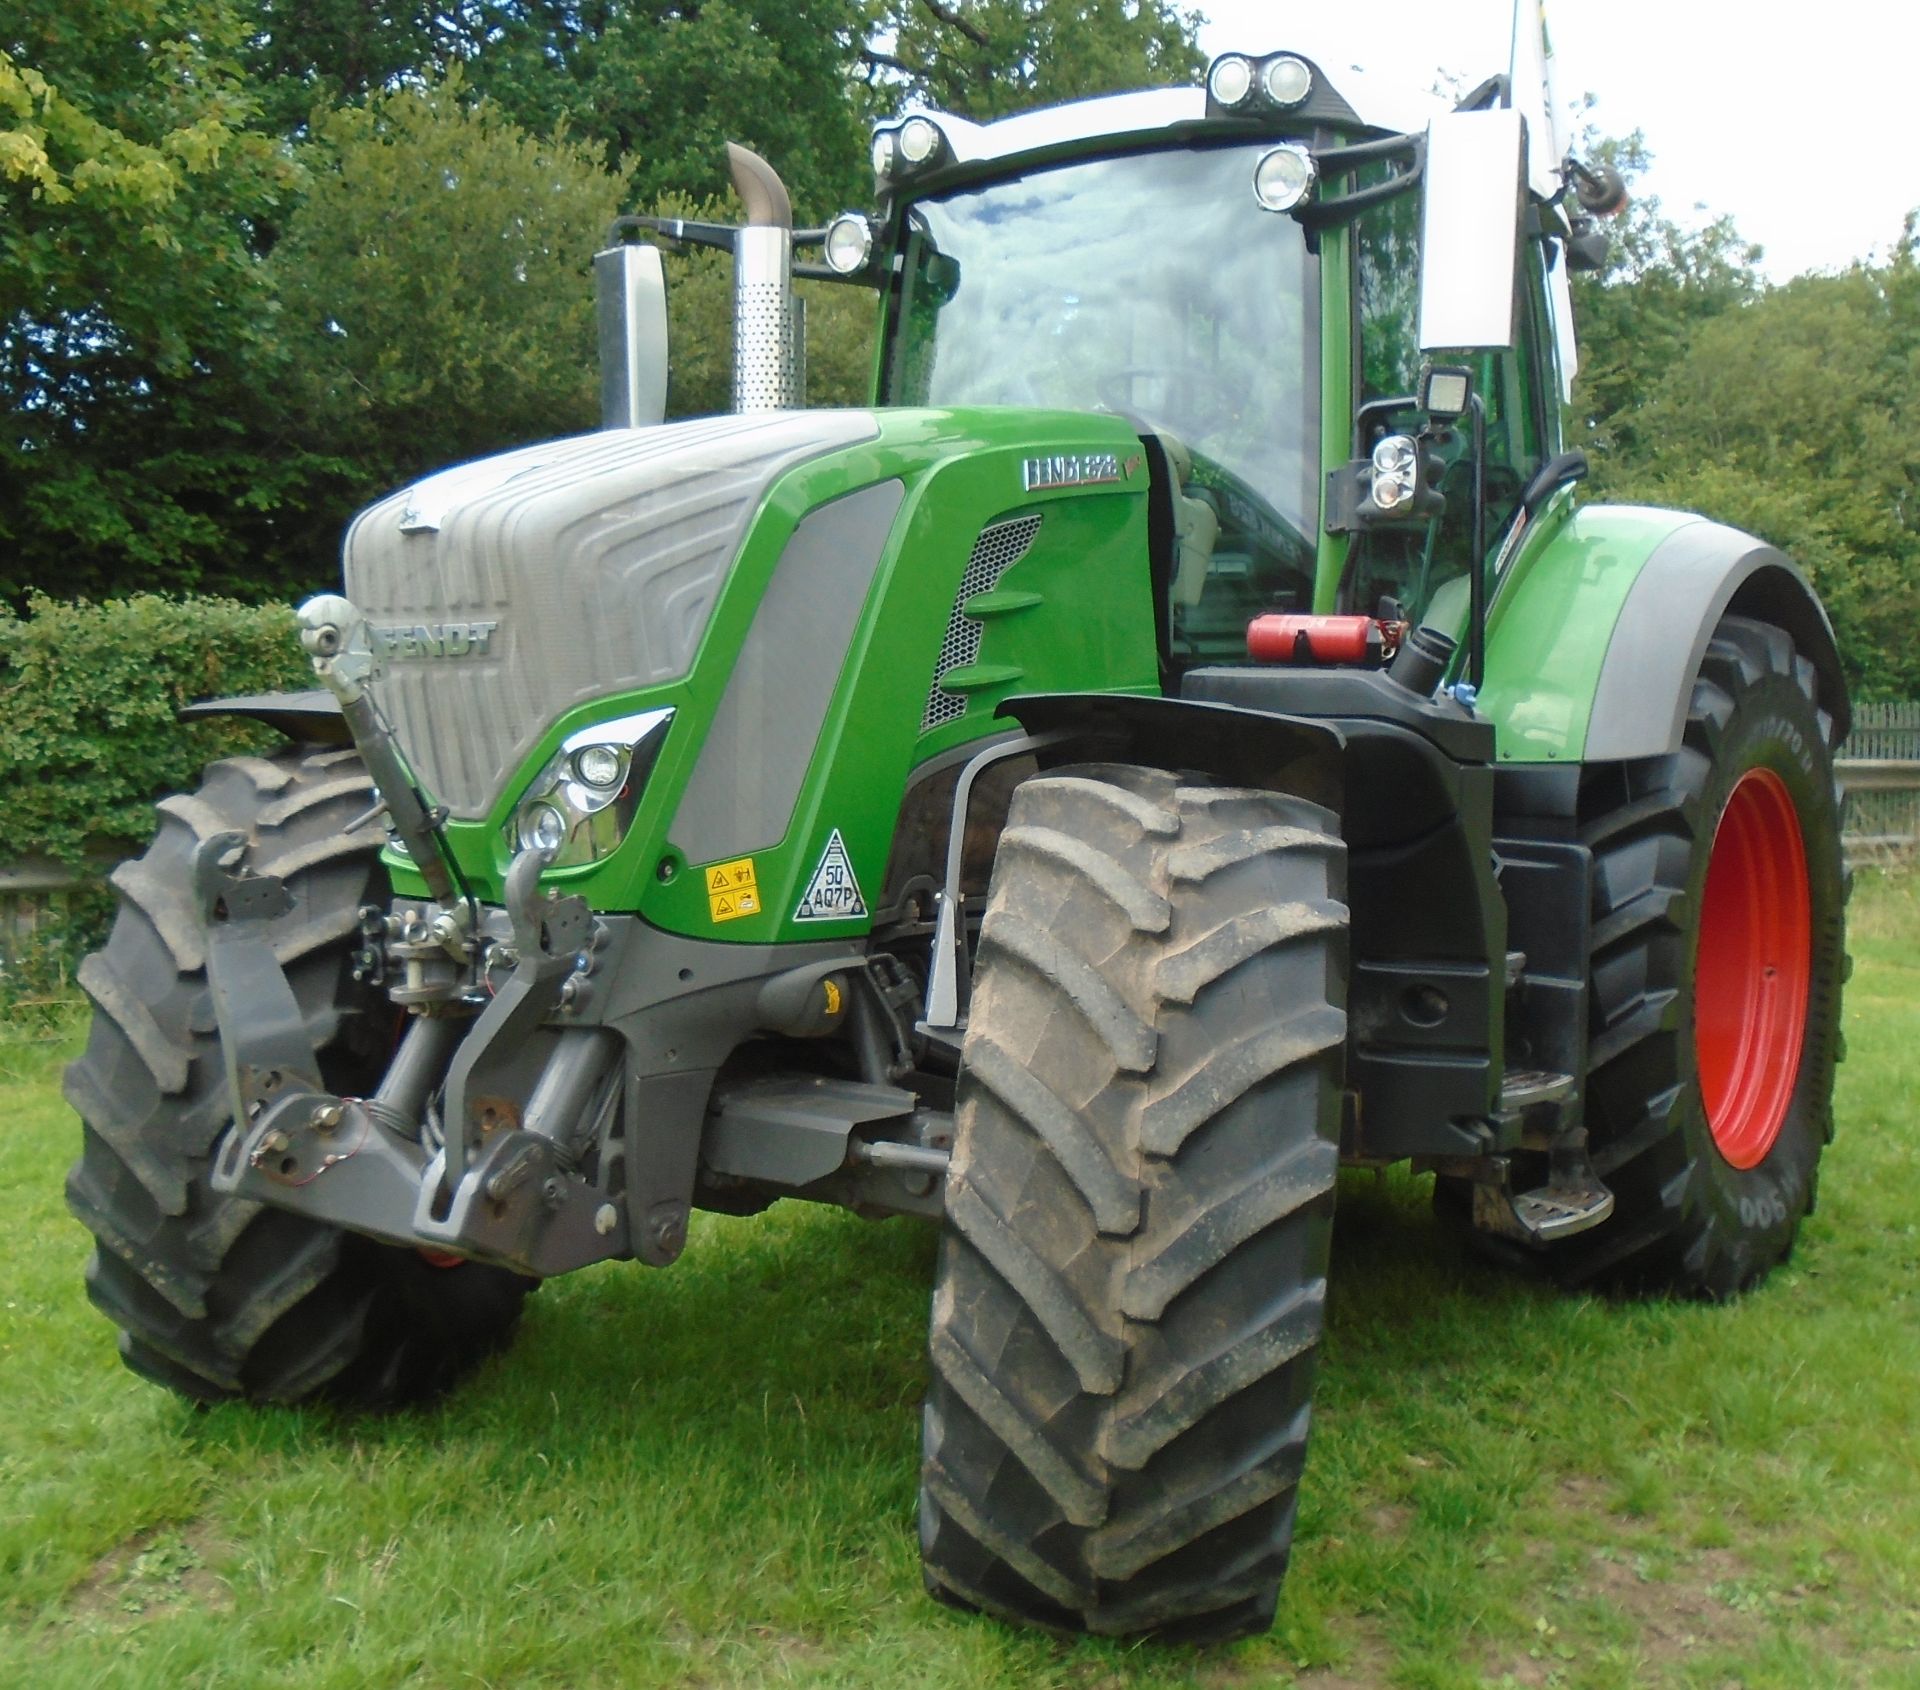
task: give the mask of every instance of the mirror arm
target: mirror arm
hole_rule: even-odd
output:
[[[701,221],[637,215],[616,218],[609,231],[608,244],[618,244],[626,230],[640,230],[656,234],[678,246],[700,246],[733,253],[738,230],[734,226]]]
[[[1314,196],[1295,208],[1293,216],[1312,233],[1346,224],[1361,213],[1412,189],[1422,181],[1425,161],[1425,136],[1416,134],[1392,136],[1375,141],[1315,151],[1312,157],[1324,183],[1375,161],[1400,161],[1403,167],[1398,173],[1338,198]]]
[[[1476,391],[1470,395],[1472,475],[1471,559],[1467,678],[1476,693],[1484,685],[1487,596],[1486,521],[1486,414],[1482,396]]]
[[[883,290],[889,273],[864,270],[846,275],[823,264],[794,263],[791,272],[795,280],[803,280],[854,286],[877,292]]]
[[[1544,463],[1529,481],[1521,497],[1520,507],[1531,521],[1554,494],[1563,486],[1587,477],[1590,467],[1588,458],[1583,450],[1573,449],[1558,454]]]
[[[1366,457],[1371,450],[1371,444],[1367,439],[1368,424],[1377,417],[1390,417],[1400,412],[1419,409],[1418,396],[1402,395],[1379,398],[1365,402],[1356,410],[1353,435],[1353,454],[1356,459]]]

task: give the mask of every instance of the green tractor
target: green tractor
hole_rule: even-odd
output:
[[[436,1391],[505,1340],[539,1279],[611,1259],[672,1264],[696,1208],[746,1215],[786,1196],[938,1222],[919,1515],[927,1585],[942,1600],[1065,1631],[1226,1637],[1269,1625],[1290,1546],[1322,1329],[1337,1168],[1413,1164],[1453,1228],[1569,1282],[1728,1298],[1783,1260],[1813,1199],[1839,1045],[1844,889],[1832,757],[1849,712],[1830,624],[1800,571],[1774,548],[1694,514],[1578,503],[1560,419],[1572,358],[1567,272],[1594,261],[1618,179],[1563,159],[1503,77],[1429,120],[1295,53],[1218,58],[1203,87],[1105,98],[985,124],[915,111],[875,134],[878,211],[798,233],[772,170],[735,151],[747,227],[626,223],[598,266],[607,428],[437,473],[361,513],[345,538],[345,590],[302,607],[302,637],[324,691],[196,706],[272,723],[288,749],[218,762],[117,875],[119,921],[79,976],[97,1010],[67,1090],[86,1127],[68,1199],[98,1240],[88,1283],[134,1370],[196,1398],[389,1406]],[[737,277],[736,415],[665,424],[661,241],[726,243]],[[795,273],[878,292],[873,406],[801,409]]]

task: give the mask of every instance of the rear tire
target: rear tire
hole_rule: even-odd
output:
[[[390,1053],[394,1013],[381,995],[354,984],[347,969],[361,904],[385,893],[377,829],[341,830],[367,806],[371,782],[354,754],[307,747],[272,758],[240,757],[211,765],[197,794],[164,800],[153,846],[112,876],[121,905],[106,946],[83,962],[78,979],[96,1005],[86,1048],[65,1075],[66,1097],[83,1118],[83,1150],[67,1181],[68,1206],[97,1240],[86,1274],[90,1300],[121,1328],[121,1356],[132,1370],[193,1398],[297,1402],[316,1397],[356,1407],[389,1407],[434,1393],[507,1339],[533,1282],[490,1265],[437,1269],[415,1254],[211,1190],[211,1153],[232,1120],[191,889],[191,860],[201,839],[231,828],[249,836],[251,867],[284,878],[294,906],[273,925],[275,946],[331,1086],[370,1090]]]
[[[1800,1220],[1813,1206],[1819,1157],[1833,1130],[1831,1096],[1838,1053],[1846,885],[1831,747],[1832,719],[1818,707],[1815,669],[1781,628],[1731,615],[1717,626],[1695,684],[1682,750],[1670,757],[1589,770],[1583,794],[1583,837],[1595,854],[1587,1122],[1595,1168],[1617,1197],[1610,1220],[1555,1247],[1549,1261],[1565,1281],[1723,1298],[1752,1286],[1790,1253]],[[1721,1004],[1744,973],[1767,972],[1767,993],[1755,993],[1747,1025],[1728,1029]],[[1783,920],[1774,906],[1798,897],[1795,828],[1804,862],[1805,903]],[[1781,1011],[1771,991],[1793,991],[1804,969],[1804,1009]],[[1759,1089],[1758,1113],[1739,1107],[1739,1081]],[[1743,908],[1774,929],[1748,942]],[[1797,1042],[1799,1065],[1789,1081],[1786,1065]],[[1697,987],[1707,980],[1705,1030]]]
[[[1290,1548],[1325,1301],[1345,1023],[1345,858],[1333,818],[1312,804],[1268,793],[1188,787],[1158,771],[1098,766],[1033,779],[1016,790],[986,909],[957,1102],[956,1136],[932,1315],[920,1519],[928,1588],[944,1601],[1063,1630],[1223,1639],[1268,1627]]]

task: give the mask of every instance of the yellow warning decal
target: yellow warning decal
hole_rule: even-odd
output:
[[[758,914],[761,907],[753,858],[745,858],[714,866],[704,871],[711,921],[720,923]]]

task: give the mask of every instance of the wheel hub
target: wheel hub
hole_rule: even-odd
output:
[[[1694,997],[1694,1041],[1697,1073],[1713,1142],[1728,1163],[1742,1170],[1757,1166],[1775,1145],[1788,1110],[1801,1062],[1811,975],[1811,904],[1804,842],[1794,802],[1782,778],[1771,769],[1757,768],[1744,774],[1729,797],[1714,835],[1700,914]]]

